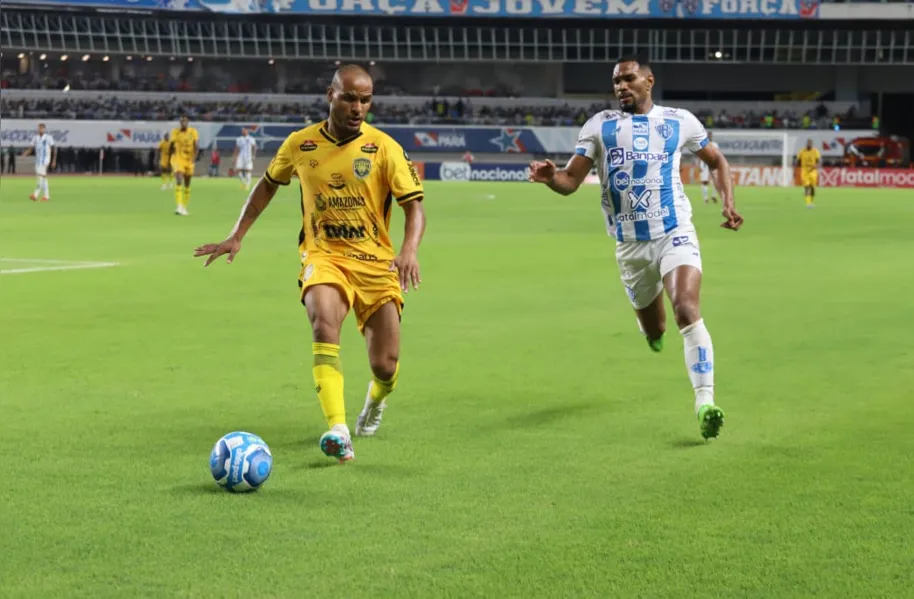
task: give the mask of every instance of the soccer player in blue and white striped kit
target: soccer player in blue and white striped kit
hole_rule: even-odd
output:
[[[46,127],[43,123],[38,125],[38,134],[34,136],[29,147],[23,152],[22,156],[27,156],[31,153],[35,153],[35,169],[37,181],[35,191],[30,196],[31,201],[37,201],[40,197],[42,202],[50,200],[50,195],[47,177],[49,168],[54,169],[56,165],[56,150],[52,136],[46,132]]]
[[[714,361],[712,341],[700,313],[699,296],[702,273],[701,257],[696,231],[691,221],[691,204],[683,189],[679,171],[682,148],[692,151],[711,169],[713,182],[722,200],[723,227],[738,231],[744,220],[735,210],[729,164],[715,144],[709,144],[707,132],[695,116],[686,110],[659,106],[652,103],[653,72],[646,62],[635,57],[622,59],[614,66],[613,85],[621,110],[604,110],[593,117],[583,126],[572,157],[563,170],[550,161],[534,161],[530,166],[530,180],[542,183],[564,196],[575,192],[595,165],[601,181],[603,211],[609,235],[616,238],[616,256],[623,283],[651,349],[661,352],[666,321],[662,290],[667,290],[684,344],[687,371],[695,393],[695,410],[704,439],[717,437],[725,415],[714,401]]]

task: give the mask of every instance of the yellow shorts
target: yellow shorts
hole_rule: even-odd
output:
[[[178,160],[174,160],[172,163],[172,168],[173,172],[182,174],[186,176],[194,176],[195,163],[190,161]]]
[[[816,187],[818,182],[818,171],[810,171],[806,172],[803,172],[801,178],[803,188],[804,187]]]
[[[359,331],[363,332],[365,324],[372,315],[386,303],[393,302],[400,314],[404,304],[397,273],[383,266],[363,262],[359,260],[323,254],[309,256],[304,262],[300,273],[299,282],[301,289],[300,298],[303,304],[307,289],[313,286],[325,284],[334,285],[342,291],[346,298],[349,306],[355,313]]]
[[[163,163],[160,163],[160,167],[161,171],[166,172],[167,172],[172,169],[171,168],[171,164],[167,162]]]

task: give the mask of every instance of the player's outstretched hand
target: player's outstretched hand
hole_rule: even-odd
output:
[[[219,257],[225,254],[229,254],[226,261],[230,265],[241,248],[241,241],[233,237],[230,237],[218,244],[206,244],[195,248],[194,257],[208,256],[204,263],[204,267],[208,266]]]
[[[530,173],[528,178],[530,182],[549,183],[555,177],[556,171],[556,165],[551,160],[547,159],[544,161],[532,161],[529,166]]]
[[[415,252],[406,252],[398,255],[389,269],[392,271],[397,271],[400,285],[404,293],[408,293],[409,286],[411,283],[414,289],[418,289],[421,279],[419,263]]]
[[[726,219],[724,223],[721,224],[721,227],[733,230],[738,232],[744,221],[743,217],[736,211],[734,205],[727,206],[725,205],[722,211],[722,215]]]

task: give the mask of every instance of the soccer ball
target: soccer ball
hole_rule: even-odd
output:
[[[258,436],[251,433],[238,431],[227,434],[217,441],[210,455],[210,471],[218,485],[232,492],[245,492],[255,490],[265,483],[271,474],[272,466],[272,454],[266,443]]]

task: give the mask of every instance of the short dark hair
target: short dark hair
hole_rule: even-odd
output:
[[[636,54],[631,54],[629,55],[625,55],[619,58],[615,63],[616,65],[628,62],[633,62],[638,63],[640,69],[644,69],[652,72],[652,69],[648,59],[642,55]]]

